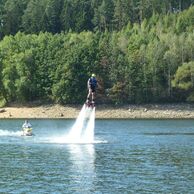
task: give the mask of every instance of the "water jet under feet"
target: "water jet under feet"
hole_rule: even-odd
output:
[[[68,134],[66,136],[55,139],[55,142],[58,143],[94,143],[94,137],[95,119],[95,107],[93,108],[89,108],[84,104],[75,122],[75,123]]]

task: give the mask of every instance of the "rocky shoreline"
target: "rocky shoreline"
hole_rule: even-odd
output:
[[[100,105],[96,107],[96,118],[99,119],[194,119],[194,104],[148,104],[144,105],[128,105],[117,107],[116,106]],[[18,106],[14,105],[8,107],[0,108],[0,119],[14,119],[18,118],[39,119],[47,119],[45,118],[52,119],[75,119],[78,115],[82,107],[83,106],[71,106],[53,105],[31,106]]]

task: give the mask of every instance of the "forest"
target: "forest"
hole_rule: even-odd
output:
[[[132,103],[137,104],[141,103],[194,102],[194,11],[193,0],[0,0],[0,105],[15,102],[27,103],[34,101],[65,104],[77,104],[82,103],[86,100],[87,90],[87,80],[94,72],[98,80],[97,97],[97,102],[118,105]]]

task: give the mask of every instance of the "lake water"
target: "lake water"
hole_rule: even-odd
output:
[[[59,194],[63,193],[90,194],[112,194],[119,193],[123,194],[134,193],[172,193],[189,194],[194,192],[194,120],[95,120],[95,138],[94,142],[90,144],[78,143],[62,143],[57,140],[66,136],[74,123],[74,120],[30,120],[35,136],[31,137],[22,137],[20,131],[23,120],[0,120],[0,193],[31,193],[48,193]]]

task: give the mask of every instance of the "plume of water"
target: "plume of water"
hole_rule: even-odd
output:
[[[84,104],[77,118],[75,123],[72,128],[68,136],[69,139],[73,139],[76,140],[80,139],[80,138],[82,131],[82,130],[84,123],[86,112],[86,108]]]
[[[71,130],[66,138],[67,141],[68,139],[68,142],[77,143],[92,143],[94,140],[94,128],[95,112],[95,108],[91,109],[92,108],[88,108],[84,105],[81,110],[76,121]]]
[[[94,136],[95,118],[95,108],[92,109],[87,107],[84,104],[83,106],[75,122],[75,123],[68,134],[62,137],[56,138],[55,137],[54,142],[61,143],[93,143],[94,141]]]
[[[92,110],[91,114],[89,118],[89,120],[84,131],[82,138],[84,142],[90,143],[94,142],[94,135],[95,119],[95,106]]]

